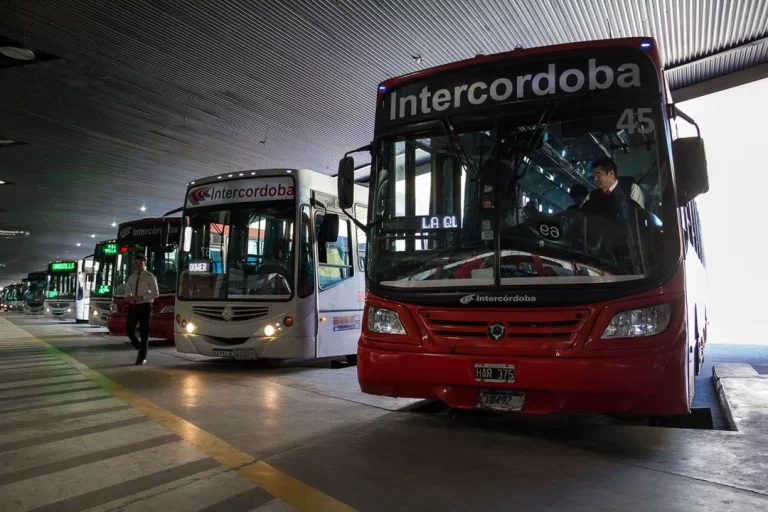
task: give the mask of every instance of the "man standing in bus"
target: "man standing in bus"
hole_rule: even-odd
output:
[[[150,272],[146,270],[146,256],[142,253],[137,253],[134,259],[136,272],[129,276],[125,289],[125,297],[130,305],[127,315],[126,328],[128,336],[134,346],[138,348],[138,354],[135,365],[145,365],[148,349],[148,344],[152,303],[159,295],[158,283],[155,276]],[[138,323],[141,341],[135,339],[135,330]]]
[[[645,202],[643,193],[639,186],[633,181],[629,191],[625,190],[619,182],[617,165],[612,158],[604,157],[593,161],[592,168],[593,180],[599,191],[592,191],[589,198],[593,195],[601,192],[607,195],[618,193],[622,193],[630,198],[638,204],[641,208],[645,208]]]

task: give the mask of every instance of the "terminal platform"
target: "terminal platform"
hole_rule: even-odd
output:
[[[147,365],[134,367],[135,352],[126,339],[111,337],[103,329],[7,314],[0,315],[0,511],[268,511],[313,510],[332,511],[449,510],[472,511],[544,510],[549,511],[680,510],[711,509],[741,511],[768,511],[768,450],[764,449],[768,426],[768,378],[762,367],[735,363],[709,364],[699,383],[707,383],[716,402],[711,428],[674,428],[594,415],[560,414],[542,417],[457,413],[435,403],[369,396],[358,391],[355,368],[333,361],[289,362],[280,367],[179,354],[170,342],[152,342]]]

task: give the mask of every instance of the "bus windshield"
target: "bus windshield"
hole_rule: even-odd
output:
[[[68,272],[66,273],[54,273],[50,276],[47,289],[48,290],[47,297],[49,299],[60,300],[75,300],[77,289],[77,272]]]
[[[24,300],[27,302],[40,302],[44,301],[47,284],[47,276],[44,274],[40,274],[33,277],[30,275],[28,287],[25,294]]]
[[[118,253],[115,263],[114,282],[114,296],[122,298],[125,294],[125,284],[129,276],[135,271],[134,259],[139,250],[145,254],[147,261],[146,269],[156,277],[160,295],[173,293],[177,273],[176,258],[178,250],[174,245],[172,250],[166,251],[164,246],[150,246],[146,248],[129,247],[127,251]]]
[[[415,288],[596,283],[643,279],[666,271],[674,263],[677,232],[676,213],[660,102],[628,95],[609,99],[538,102],[511,114],[481,119],[444,117],[438,128],[384,139],[380,142],[373,186],[375,210],[371,235],[369,278],[381,286]],[[613,184],[606,173],[613,166],[619,180]]]
[[[106,243],[97,245],[94,257],[92,286],[91,297],[112,297],[112,281],[116,259],[117,249],[116,243]]]
[[[234,206],[223,209],[208,209],[189,212],[188,226],[183,235],[180,276],[178,293],[180,298],[213,300],[236,299],[291,298],[294,285],[294,244],[295,202],[291,201],[275,201],[268,204]]]

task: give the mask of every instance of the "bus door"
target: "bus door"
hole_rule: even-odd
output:
[[[360,332],[363,313],[363,308],[359,300],[359,292],[364,292],[364,276],[358,267],[356,238],[349,218],[334,206],[339,203],[336,198],[315,191],[314,230],[316,254],[317,291],[319,311],[317,357],[355,354]]]

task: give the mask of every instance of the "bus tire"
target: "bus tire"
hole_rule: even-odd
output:
[[[357,366],[357,354],[349,354],[351,355],[346,355],[346,360],[350,367],[351,366]]]

